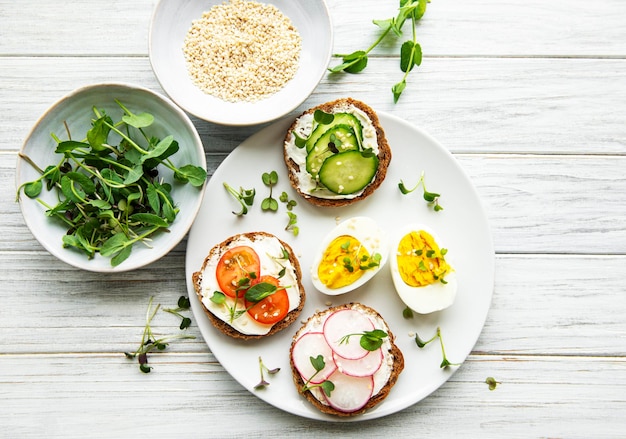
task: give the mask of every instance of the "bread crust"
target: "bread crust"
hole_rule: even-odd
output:
[[[359,415],[374,407],[385,399],[397,381],[400,374],[404,368],[404,358],[402,352],[395,343],[395,337],[389,329],[385,321],[386,328],[384,328],[391,342],[391,347],[389,351],[393,358],[393,365],[390,377],[387,382],[380,391],[369,400],[365,406],[358,410],[353,412],[344,412],[337,410],[330,406],[323,404],[308,390],[303,390],[305,382],[296,368],[293,359],[293,350],[295,343],[304,333],[304,329],[309,321],[322,317],[327,314],[345,309],[352,309],[357,308],[364,311],[369,315],[375,316],[384,321],[381,315],[374,309],[360,303],[353,302],[333,307],[318,312],[309,318],[297,332],[293,337],[289,353],[292,376],[298,392],[302,395],[313,405],[323,413],[343,417],[347,417]]]
[[[381,185],[385,178],[392,156],[391,149],[377,115],[371,107],[360,101],[347,97],[328,102],[309,109],[305,111],[296,119],[287,131],[284,141],[283,153],[290,183],[300,196],[313,205],[324,207],[338,207],[353,204],[368,197]],[[379,161],[378,168],[373,180],[368,184],[360,195],[353,198],[331,199],[319,198],[303,192],[298,185],[297,173],[299,170],[299,166],[288,154],[287,144],[292,140],[293,133],[299,118],[307,114],[312,114],[317,110],[321,110],[328,113],[332,113],[333,109],[342,105],[351,105],[363,111],[369,118],[375,128],[378,142],[379,152],[377,157]]]
[[[306,294],[302,282],[302,274],[300,264],[292,248],[285,242],[281,240],[274,235],[266,232],[257,231],[239,234],[230,237],[212,248],[204,261],[200,270],[193,273],[192,278],[194,289],[205,313],[215,328],[227,335],[237,339],[250,340],[264,338],[272,335],[286,328],[294,322],[300,314],[304,306],[306,298]],[[285,249],[289,255],[289,260],[293,266],[295,271],[300,293],[300,301],[299,306],[288,313],[284,319],[274,324],[267,334],[257,335],[243,334],[227,323],[217,317],[203,305],[202,286],[202,273],[209,262],[215,255],[222,254],[227,250],[232,242],[236,241],[239,237],[246,237],[252,241],[254,241],[262,237],[271,237],[277,239]]]

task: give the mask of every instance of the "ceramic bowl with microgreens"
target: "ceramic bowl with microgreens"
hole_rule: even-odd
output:
[[[203,145],[193,123],[183,111],[164,96],[143,87],[120,83],[106,83],[86,86],[75,90],[54,103],[36,122],[28,134],[18,155],[16,170],[16,196],[27,226],[43,247],[61,260],[75,267],[96,272],[128,271],[147,265],[163,257],[183,239],[195,219],[203,197],[206,184],[206,160]]]
[[[306,100],[326,74],[332,53],[333,31],[329,11],[324,0],[295,1],[291,0],[160,0],[154,9],[149,32],[149,56],[153,70],[161,86],[170,98],[189,113],[209,122],[233,126],[250,126],[275,120],[294,110]]]

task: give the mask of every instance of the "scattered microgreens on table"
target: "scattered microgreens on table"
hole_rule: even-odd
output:
[[[184,296],[180,296],[177,304],[177,308],[165,308],[164,311],[174,315],[182,319],[179,328],[182,330],[187,328],[191,325],[192,321],[189,317],[184,316],[179,313],[190,309],[190,299]]]
[[[161,306],[159,303],[153,308],[153,297],[150,297],[148,307],[146,313],[146,321],[140,344],[138,348],[135,352],[125,352],[124,355],[129,359],[133,359],[137,358],[141,372],[146,373],[150,373],[152,369],[148,364],[148,354],[154,350],[161,351],[165,350],[171,341],[185,339],[195,339],[195,336],[186,334],[178,334],[166,336],[158,338],[154,335],[151,324]],[[190,306],[189,299],[182,295],[178,301],[178,307],[174,310],[163,310],[181,317],[183,321],[180,326],[181,330],[186,329],[191,323],[191,319],[181,316],[180,311],[188,310]]]
[[[157,231],[166,230],[174,221],[179,211],[172,197],[172,184],[163,181],[159,176],[158,165],[163,166],[173,171],[175,182],[201,187],[205,183],[207,176],[206,169],[190,164],[177,168],[170,159],[179,149],[178,143],[171,134],[161,139],[150,135],[145,130],[155,122],[154,115],[147,113],[134,113],[119,101],[114,100],[124,113],[120,120],[115,121],[103,110],[92,107],[96,119],[92,121],[92,126],[81,141],[72,140],[69,126],[65,124],[68,140],[61,140],[55,133],[51,134],[56,143],[55,153],[63,155],[57,164],[47,166],[44,171],[29,157],[20,152],[19,156],[36,169],[42,175],[36,180],[24,183],[18,188],[16,197],[18,201],[22,190],[27,197],[35,199],[46,208],[46,216],[58,219],[69,228],[62,240],[63,246],[80,250],[90,259],[97,253],[104,257],[111,257],[111,266],[117,266],[128,258],[135,243],[141,242],[150,248],[150,239]],[[48,191],[57,188],[59,203],[52,207],[39,197],[43,189],[44,181]]]
[[[335,389],[335,384],[328,380],[324,380],[323,382],[315,384],[311,384],[311,382],[319,372],[323,370],[325,366],[325,362],[322,355],[318,355],[317,357],[310,356],[310,361],[314,368],[316,372],[305,382],[302,388],[302,392],[318,387],[322,389],[326,396],[331,396],[331,392]]]
[[[264,374],[266,373],[270,375],[274,375],[280,371],[280,368],[269,369],[264,363],[260,355],[258,359],[259,364],[260,374],[260,382],[254,386],[255,391],[256,390],[262,389],[270,385],[270,384],[265,378]]]
[[[495,390],[498,384],[502,384],[500,382],[496,381],[497,380],[493,377],[489,377],[487,378],[486,378],[485,382],[488,386],[490,391],[491,391]]]
[[[278,173],[274,171],[262,173],[262,181],[270,190],[269,196],[262,200],[261,207],[262,211],[276,212],[279,207],[278,201],[284,204],[288,218],[288,222],[285,228],[286,231],[290,231],[294,236],[298,236],[299,232],[299,228],[297,225],[297,215],[293,212],[293,208],[298,205],[295,200],[289,198],[287,192],[283,191],[277,200],[273,195],[273,188],[278,184]],[[241,204],[241,209],[237,212],[233,211],[232,213],[237,216],[245,216],[249,211],[248,207],[253,205],[256,192],[255,188],[247,189],[240,187],[239,192],[227,183],[223,182],[224,188]]]
[[[422,50],[420,45],[417,41],[416,30],[417,22],[424,16],[429,0],[400,0],[398,14],[394,17],[383,20],[373,20],[374,24],[383,31],[373,44],[365,50],[360,50],[347,54],[335,54],[334,56],[342,58],[342,63],[328,69],[332,73],[344,72],[354,74],[362,71],[367,67],[369,53],[382,42],[391,31],[398,37],[402,37],[402,29],[407,20],[411,22],[412,38],[401,45],[400,52],[400,69],[404,74],[401,80],[392,87],[394,103],[398,101],[407,84],[406,80],[410,71],[416,66],[422,65]]]
[[[389,336],[385,331],[379,329],[375,329],[371,331],[365,331],[361,333],[348,334],[344,336],[339,340],[339,344],[348,344],[350,337],[355,336],[360,336],[359,344],[362,348],[368,351],[374,351],[378,349],[382,346],[383,339]]]
[[[427,202],[429,206],[432,206],[434,211],[437,212],[443,210],[443,207],[439,203],[440,193],[429,192],[426,188],[424,173],[423,171],[420,178],[413,188],[408,189],[402,180],[398,184],[399,189],[401,193],[405,195],[409,194],[417,189],[421,184],[423,191],[423,199]]]

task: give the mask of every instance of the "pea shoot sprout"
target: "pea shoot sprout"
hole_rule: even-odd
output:
[[[148,364],[148,354],[155,350],[162,351],[166,349],[172,341],[184,339],[195,339],[195,336],[186,334],[178,334],[160,337],[156,337],[152,329],[151,323],[161,306],[159,303],[153,308],[153,297],[150,297],[148,307],[146,313],[146,320],[140,344],[136,351],[132,352],[125,352],[124,355],[129,359],[133,359],[137,358],[141,372],[146,373],[150,373],[152,369]],[[189,301],[183,296],[178,300],[179,308],[185,307]],[[184,330],[182,322],[180,328]],[[189,325],[192,322],[189,318]],[[186,328],[190,325],[184,326]]]

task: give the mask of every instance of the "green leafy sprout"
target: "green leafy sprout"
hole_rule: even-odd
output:
[[[425,341],[420,338],[418,334],[415,334],[415,342],[420,349],[424,348],[427,345],[432,342],[436,339],[439,339],[442,355],[443,358],[439,368],[446,368],[452,366],[459,366],[461,363],[451,363],[447,358],[444,346],[444,343],[441,335],[441,331],[438,326],[435,335],[429,339]]]
[[[293,208],[298,205],[295,200],[289,198],[287,192],[283,191],[278,199],[285,205],[288,218],[288,222],[285,228],[286,231],[291,231],[294,236],[298,236],[299,232],[299,228],[297,225],[297,215],[293,212]]]
[[[495,390],[498,384],[502,384],[500,382],[496,381],[497,380],[493,377],[487,377],[485,381],[485,382],[488,386],[490,391],[491,391]]]
[[[233,215],[241,216],[248,214],[248,207],[253,205],[255,194],[256,192],[254,188],[250,189],[245,189],[241,187],[239,191],[238,191],[225,182],[223,182],[223,185],[228,192],[241,204],[241,210],[237,212],[233,211]]]
[[[346,72],[354,74],[362,71],[367,67],[369,54],[376,47],[392,32],[397,37],[403,37],[402,29],[407,21],[411,22],[412,38],[403,42],[400,48],[400,69],[404,74],[399,82],[394,85],[391,90],[393,94],[394,103],[397,103],[407,84],[407,78],[410,71],[416,66],[422,65],[422,50],[420,45],[417,41],[417,22],[424,16],[429,0],[400,0],[397,16],[382,20],[373,20],[374,24],[379,27],[382,31],[378,38],[366,50],[360,50],[347,54],[335,54],[336,57],[341,57],[342,63],[328,69],[332,73]]]
[[[171,135],[161,138],[150,136],[146,130],[154,123],[154,116],[148,113],[134,113],[119,101],[115,100],[124,113],[120,120],[115,121],[102,110],[92,107],[95,118],[83,139],[79,141],[73,140],[68,126],[65,124],[68,140],[61,140],[55,133],[50,134],[56,143],[55,153],[62,155],[57,164],[47,166],[43,171],[28,155],[20,153],[19,157],[27,162],[41,175],[35,180],[22,184],[17,190],[16,201],[19,201],[22,190],[27,197],[34,199],[46,208],[45,215],[61,222],[69,229],[62,239],[63,247],[76,249],[92,259],[98,252],[101,256],[111,258],[111,266],[118,266],[130,256],[133,247],[138,241],[149,247],[153,235],[159,231],[167,231],[179,212],[172,195],[172,184],[164,182],[159,175],[159,165],[172,170],[175,182],[200,187],[205,183],[207,176],[206,169],[192,164],[176,167],[170,159],[179,149],[179,144]],[[44,182],[48,191],[55,190],[59,200],[56,205],[50,205],[39,197],[44,188]]]
[[[283,190],[277,201],[273,194],[273,188],[278,184],[278,173],[274,171],[263,173],[261,178],[264,184],[269,187],[270,191],[269,196],[264,199],[261,204],[261,210],[273,212],[277,211],[279,207],[279,201],[284,205],[288,219],[287,223],[284,230],[290,232],[295,236],[299,236],[298,215],[292,210],[297,206],[297,202],[289,197],[288,193]],[[249,211],[249,207],[253,206],[256,190],[255,188],[247,189],[241,187],[237,190],[224,181],[223,186],[233,198],[239,202],[241,206],[241,210],[231,212],[237,216],[245,216]],[[320,111],[319,117],[324,119],[324,115],[329,115]],[[334,117],[331,113],[329,116]]]
[[[272,195],[273,187],[277,184],[278,180],[278,175],[276,171],[270,171],[272,172],[262,174],[262,180],[265,185],[269,187],[270,191],[269,196],[262,201],[261,207],[263,211],[277,211],[278,207],[278,202]]]
[[[315,384],[310,384],[311,380],[321,371],[325,368],[325,362],[322,355],[318,355],[317,357],[310,356],[310,361],[314,368],[316,372],[306,381],[302,388],[302,392],[318,387],[322,389],[322,390],[326,396],[331,396],[331,392],[335,389],[334,383],[328,380]]]
[[[405,307],[403,310],[402,314],[404,319],[410,319],[414,317],[414,313],[413,312],[409,307]]]
[[[270,374],[268,375],[273,375],[279,372],[280,368],[269,369],[264,363],[260,355],[258,358],[260,373],[260,382],[254,386],[254,390],[259,390],[265,388],[271,384],[265,379],[265,373]]]
[[[164,308],[163,310],[180,318],[181,322],[179,328],[182,330],[187,328],[191,325],[192,321],[190,318],[181,314],[182,311],[186,311],[190,309],[190,300],[185,296],[180,296],[177,304],[177,308]]]
[[[378,253],[374,253],[370,256],[363,254],[359,260],[358,256],[361,246],[359,246],[354,253],[354,258],[347,256],[342,259],[343,267],[350,273],[354,272],[356,266],[360,270],[364,271],[378,267],[382,259],[382,255]],[[340,246],[344,253],[350,254],[350,240],[348,240]]]
[[[413,188],[407,188],[404,182],[401,180],[398,185],[399,189],[402,194],[406,195],[414,191],[421,186],[423,190],[423,199],[427,202],[429,206],[432,206],[434,211],[437,212],[443,210],[443,207],[439,203],[440,193],[430,192],[426,189],[425,178],[424,172],[422,172],[420,178]]]
[[[382,346],[383,340],[384,338],[388,337],[387,332],[379,329],[375,329],[371,331],[366,331],[359,333],[348,334],[344,336],[339,340],[339,344],[348,344],[350,337],[355,336],[360,336],[359,344],[362,348],[368,351],[374,351],[378,349]]]
[[[132,352],[125,352],[124,355],[129,359],[133,359],[137,358],[141,372],[146,373],[150,373],[152,369],[148,364],[148,354],[155,350],[162,351],[166,349],[172,341],[183,339],[195,339],[195,336],[186,334],[178,334],[160,337],[156,337],[151,326],[152,321],[160,308],[160,303],[153,308],[153,297],[150,297],[148,307],[146,313],[146,320],[140,344],[136,351]],[[187,303],[179,300],[179,306]],[[180,329],[184,329],[181,324]],[[189,326],[188,324],[185,328]]]

